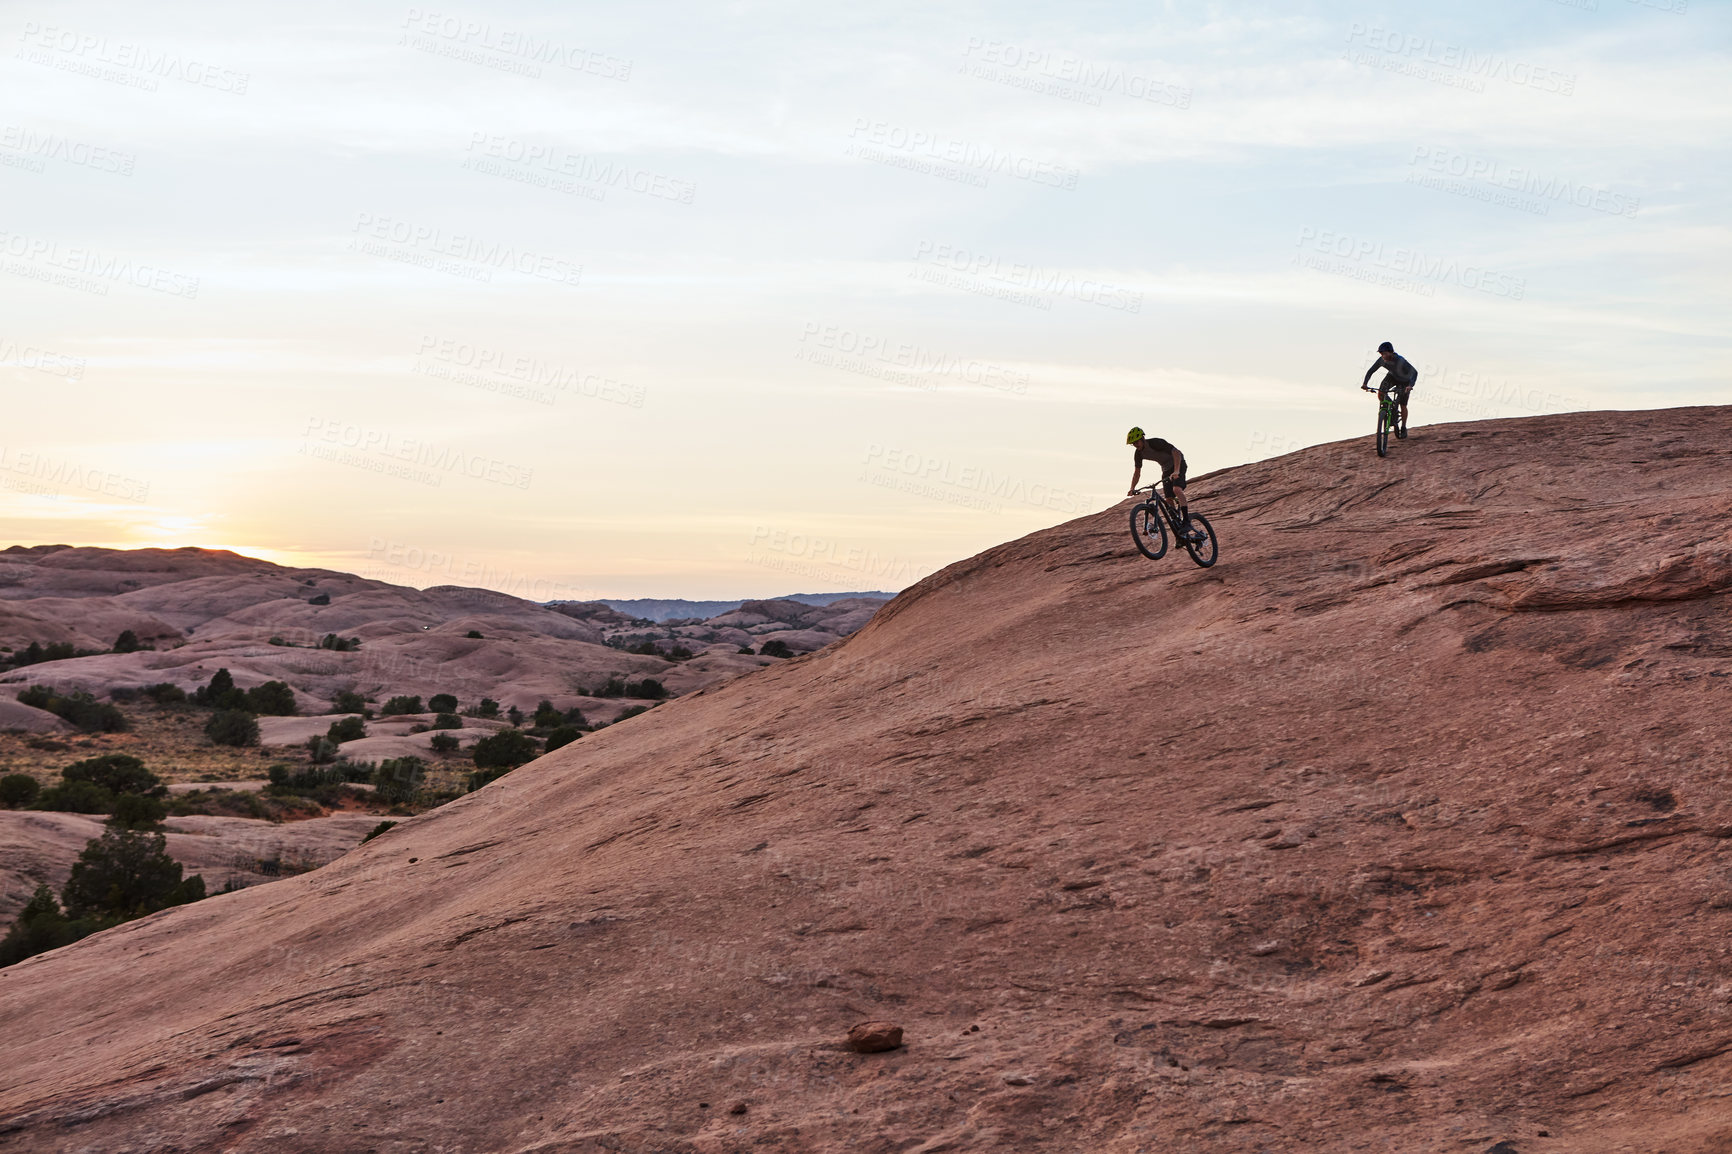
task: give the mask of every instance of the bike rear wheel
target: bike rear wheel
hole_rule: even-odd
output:
[[[1192,560],[1200,567],[1209,568],[1215,563],[1218,553],[1218,543],[1211,525],[1205,516],[1195,511],[1188,514],[1189,525],[1193,532],[1200,532],[1201,536],[1198,540],[1186,539],[1184,545]]]
[[[1131,530],[1134,542],[1141,553],[1152,560],[1158,560],[1169,550],[1167,532],[1159,510],[1151,501],[1135,505],[1131,512]]]
[[[1375,443],[1377,455],[1383,458],[1387,455],[1390,425],[1388,406],[1380,403],[1378,414]]]

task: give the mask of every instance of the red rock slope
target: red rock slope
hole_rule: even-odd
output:
[[[1574,415],[1421,429],[1379,461],[1364,438],[1218,474],[1192,486],[1224,540],[1213,571],[1132,553],[1122,506],[996,548],[926,579],[845,644],[688,697],[566,748],[307,875],[168,912],[0,972],[0,1149],[238,1151],[1246,1151],[1723,1151],[1732,1146],[1731,817],[1725,715],[1732,647],[1727,478],[1732,409]],[[834,1044],[865,1017],[902,1024],[908,1045],[888,1055],[851,1055]]]

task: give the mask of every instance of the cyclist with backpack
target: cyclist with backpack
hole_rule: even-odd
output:
[[[1379,357],[1366,372],[1362,384],[1362,389],[1381,393],[1393,389],[1400,406],[1400,425],[1396,433],[1398,438],[1405,439],[1407,427],[1409,395],[1417,381],[1417,370],[1403,357],[1397,354],[1392,344],[1387,341],[1380,343],[1378,350]],[[1370,377],[1380,369],[1385,370],[1385,375],[1375,391],[1369,385]]]
[[[1166,499],[1176,507],[1182,515],[1186,512],[1186,498],[1185,491],[1187,463],[1183,453],[1175,446],[1160,437],[1146,437],[1141,427],[1134,427],[1127,433],[1126,444],[1134,447],[1133,474],[1129,496],[1136,495],[1144,460],[1152,460],[1161,467],[1163,491]]]

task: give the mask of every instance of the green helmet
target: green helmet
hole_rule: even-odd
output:
[[[1134,445],[1145,437],[1144,431],[1139,427],[1132,427],[1127,434],[1126,445]]]

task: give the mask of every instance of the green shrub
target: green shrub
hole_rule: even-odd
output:
[[[483,698],[475,708],[475,716],[486,718],[498,717],[500,706],[498,702],[489,698]]]
[[[525,716],[519,708],[514,705],[508,708],[506,712],[506,718],[509,724],[514,727],[522,726],[521,725]]]
[[[361,713],[365,711],[365,701],[360,693],[352,691],[340,691],[335,695],[330,713]]]
[[[373,779],[376,795],[389,804],[408,804],[421,787],[425,777],[425,763],[419,758],[410,756],[382,761],[374,772]]]
[[[532,737],[516,729],[507,729],[481,739],[475,743],[471,750],[471,755],[475,765],[480,769],[501,768],[513,768],[532,760],[538,755],[537,745]]]
[[[462,721],[456,714],[448,712],[441,712],[436,715],[430,727],[435,730],[448,729],[459,729],[463,727]]]
[[[331,602],[331,596],[327,593],[319,593],[309,599],[307,603],[312,606],[328,606]]]
[[[204,880],[199,876],[183,879],[181,866],[165,853],[165,835],[110,827],[98,838],[88,843],[75,863],[62,894],[67,913],[74,918],[89,916],[126,920],[204,897]]]
[[[61,771],[63,780],[68,782],[87,781],[116,794],[159,795],[167,794],[166,788],[157,777],[146,768],[143,762],[134,756],[123,754],[106,754],[74,763]]]
[[[532,724],[536,727],[554,727],[560,725],[564,719],[562,713],[553,706],[550,700],[544,699],[538,703],[532,718]]]
[[[41,791],[32,805],[33,809],[44,811],[96,814],[110,812],[115,804],[115,795],[107,789],[88,781],[64,782]]]
[[[614,719],[615,723],[640,715],[644,713],[648,712],[649,707],[645,706],[632,706],[624,710]]]
[[[144,687],[141,691],[143,695],[160,705],[184,703],[188,700],[188,696],[184,690],[172,683],[163,682]]]
[[[421,696],[400,695],[391,697],[380,710],[382,716],[417,714],[424,712]]]
[[[271,716],[293,716],[296,712],[296,700],[292,687],[279,680],[273,680],[247,691],[245,695],[246,707],[255,714]]]
[[[84,732],[124,732],[127,728],[126,718],[113,704],[98,702],[88,692],[74,692],[63,696],[47,686],[29,686],[19,692],[18,701],[22,704],[52,712]]]
[[[134,630],[127,629],[121,632],[113,645],[112,652],[122,654],[136,652],[143,648]]]
[[[552,730],[545,739],[545,751],[550,753],[583,737],[583,731],[574,726],[561,726]]]
[[[8,966],[24,959],[71,943],[104,927],[102,923],[94,919],[68,920],[47,884],[39,884],[33,895],[0,943],[0,966]]]
[[[513,767],[499,767],[483,770],[478,770],[468,775],[466,786],[468,792],[473,792],[509,773]]]
[[[317,648],[342,652],[358,650],[361,646],[361,639],[357,637],[343,638],[335,634],[325,634],[320,641]]]
[[[795,655],[788,645],[780,639],[773,639],[764,643],[760,648],[760,655],[776,658],[790,658]]]
[[[436,732],[430,739],[430,746],[433,751],[439,753],[449,753],[456,752],[460,746],[460,739],[453,734],[445,732]]]
[[[167,816],[167,807],[164,801],[157,797],[126,793],[116,797],[109,825],[115,827],[133,829],[154,828]]]
[[[379,823],[363,837],[361,845],[372,840],[399,824],[397,821],[388,820],[384,820]]]
[[[367,736],[365,724],[361,717],[351,716],[334,721],[327,730],[326,739],[335,744],[360,739]]]
[[[754,650],[749,646],[742,646],[738,649],[738,653],[742,655],[754,655]]]
[[[40,784],[34,776],[19,773],[0,777],[0,806],[10,809],[28,808],[42,790]]]
[[[195,704],[218,710],[243,710],[248,708],[246,694],[236,686],[231,673],[227,668],[219,668],[208,683],[193,692],[192,699]]]
[[[323,735],[314,735],[308,739],[306,744],[310,762],[315,765],[321,765],[328,764],[336,760],[339,752],[338,744]]]
[[[428,710],[435,713],[446,714],[458,712],[458,700],[455,695],[442,693],[434,695],[428,700]]]
[[[259,728],[257,720],[249,713],[242,710],[223,709],[216,712],[205,727],[204,733],[214,744],[238,747],[257,746],[259,739]]]
[[[471,639],[483,639],[483,635],[477,630],[471,630],[466,633],[466,638]]]

